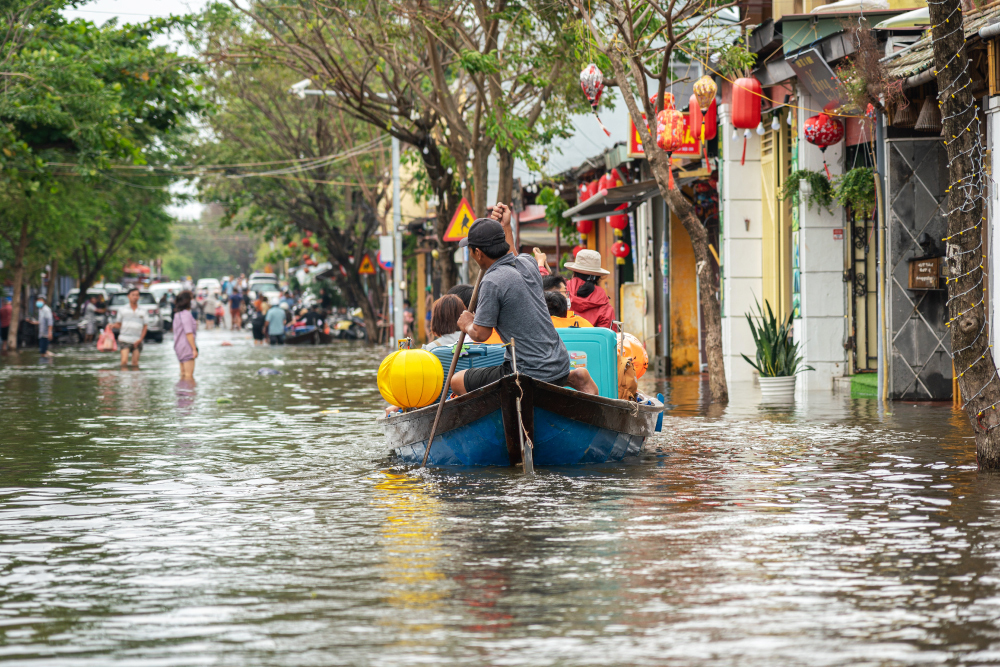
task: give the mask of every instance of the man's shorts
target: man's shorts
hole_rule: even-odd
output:
[[[141,352],[143,348],[143,341],[137,341],[132,343],[122,343],[120,347],[122,350],[126,349],[130,352]]]
[[[275,335],[271,334],[273,335],[269,335],[269,339],[270,345],[285,345],[285,335]]]
[[[47,353],[49,345],[50,339],[46,337],[38,337],[39,352],[43,355]]]
[[[505,361],[502,365],[486,367],[474,368],[466,370],[463,380],[466,391],[470,392],[488,385],[500,380],[504,376],[513,374],[512,366]],[[549,383],[559,386],[566,385],[569,375],[564,376]]]
[[[6,342],[8,335],[9,331],[9,327],[0,327],[0,341]]]

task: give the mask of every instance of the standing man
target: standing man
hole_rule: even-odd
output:
[[[237,289],[230,298],[229,305],[231,316],[231,330],[237,330],[242,328],[241,313],[241,308],[243,301],[243,296]]]
[[[487,341],[495,329],[504,344],[515,338],[518,372],[538,380],[560,386],[567,385],[584,393],[597,394],[598,388],[585,368],[571,370],[568,353],[550,318],[543,294],[542,279],[538,262],[528,254],[516,255],[512,252],[513,236],[510,224],[510,208],[498,203],[493,210],[493,219],[477,219],[459,246],[468,246],[472,257],[483,271],[475,314],[464,310],[457,322],[459,329],[475,342]],[[513,372],[511,350],[507,348],[502,366],[469,369],[453,375],[451,390],[460,395],[488,385]]]
[[[89,297],[87,301],[84,305],[83,315],[82,319],[85,327],[85,336],[84,341],[89,342],[93,341],[96,331],[98,314],[103,314],[106,310],[99,308],[96,295]]]
[[[31,323],[37,325],[38,329],[38,339],[39,351],[42,357],[50,358],[54,356],[48,349],[51,342],[54,323],[52,311],[46,303],[46,298],[41,295],[37,295],[35,304],[38,311],[38,320],[27,319]]]
[[[4,352],[8,351],[7,340],[13,312],[10,298],[4,297],[3,296],[0,300],[0,352]]]
[[[284,344],[285,324],[285,315],[287,304],[284,310],[278,302],[269,308],[265,317],[265,321],[270,345]]]
[[[144,338],[148,330],[148,319],[144,310],[138,307],[140,293],[138,288],[132,287],[128,292],[129,303],[119,310],[116,321],[112,326],[119,330],[118,340],[121,353],[121,367],[125,368],[128,364],[130,352],[132,356],[132,366],[137,369]]]

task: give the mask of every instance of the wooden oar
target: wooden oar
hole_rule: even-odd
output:
[[[425,467],[440,420],[444,405],[447,399],[451,381],[465,340],[465,332],[461,331],[446,378],[441,394],[435,417],[420,468]],[[469,311],[474,313],[476,306],[480,287],[485,271],[481,269],[478,276],[469,304]]]

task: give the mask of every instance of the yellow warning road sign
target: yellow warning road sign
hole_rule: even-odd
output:
[[[376,271],[372,262],[368,254],[364,254],[362,260],[361,265],[360,265],[358,273],[362,275],[374,275]]]
[[[450,223],[444,235],[443,240],[447,242],[455,242],[467,237],[471,226],[475,219],[470,204],[464,196]]]

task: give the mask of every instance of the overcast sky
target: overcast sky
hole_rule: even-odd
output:
[[[547,174],[555,174],[582,163],[585,158],[602,153],[605,148],[627,139],[628,129],[628,115],[617,89],[607,89],[604,94],[614,96],[616,109],[612,110],[602,109],[600,118],[611,133],[611,137],[607,137],[592,114],[584,114],[574,118],[575,135],[570,139],[557,141],[549,152],[549,162],[546,166]],[[64,11],[67,18],[83,18],[99,24],[117,16],[120,23],[141,22],[153,17],[164,17],[174,14],[183,14],[201,11],[207,4],[207,0],[93,0],[77,9]],[[201,209],[200,205],[192,204],[172,210],[176,216],[187,218],[197,217]],[[534,180],[539,175],[529,173],[525,165],[519,162],[515,166],[515,177],[520,177],[525,184]],[[490,165],[490,180],[491,200],[497,184],[496,163],[494,158]]]

